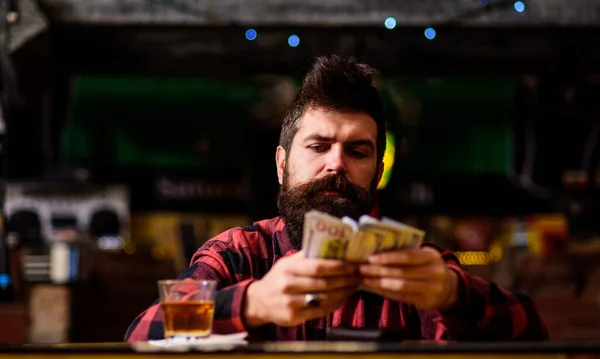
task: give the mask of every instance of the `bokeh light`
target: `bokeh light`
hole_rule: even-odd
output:
[[[514,8],[517,12],[521,13],[525,11],[526,6],[525,5],[522,1],[518,1],[514,3]]]
[[[256,39],[257,37],[257,31],[253,29],[248,29],[245,34],[246,39],[247,39],[251,41]]]
[[[427,28],[424,33],[426,38],[429,40],[433,40],[436,36],[436,32],[433,28],[429,27],[431,28]]]
[[[297,47],[298,46],[300,42],[300,38],[296,35],[294,34],[290,36],[289,35],[288,42],[289,46],[293,47]]]
[[[390,30],[395,28],[397,24],[396,19],[393,17],[389,17],[384,21],[384,25],[387,29],[391,29]]]

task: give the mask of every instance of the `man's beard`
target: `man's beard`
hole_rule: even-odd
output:
[[[283,176],[283,182],[278,195],[278,207],[280,215],[285,221],[287,230],[292,244],[296,249],[300,249],[302,241],[304,218],[305,213],[313,209],[321,211],[340,218],[346,215],[356,220],[362,215],[369,213],[374,207],[374,195],[377,183],[376,178],[372,181],[371,188],[367,189],[353,184],[343,175],[338,174],[322,177],[293,187],[289,187],[289,175],[286,167]],[[336,191],[340,195],[326,195],[321,192],[326,191]]]

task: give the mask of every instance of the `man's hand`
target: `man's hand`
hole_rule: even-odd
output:
[[[429,247],[424,247],[419,249],[394,251],[378,254],[371,256],[368,264],[360,265],[360,273],[363,277],[362,286],[369,291],[387,298],[412,304],[425,310],[443,310],[451,308],[457,301],[458,276],[455,272],[447,267],[438,251]]]
[[[308,320],[324,316],[340,307],[350,295],[357,291],[361,279],[357,274],[357,266],[342,261],[318,259],[307,259],[303,257],[303,253],[299,252],[291,256],[280,259],[262,279],[251,284],[248,288],[245,300],[244,315],[248,326],[255,327],[269,323],[273,323],[280,326],[295,326]],[[315,308],[307,307],[305,300],[305,294],[315,293],[320,301],[320,306]]]

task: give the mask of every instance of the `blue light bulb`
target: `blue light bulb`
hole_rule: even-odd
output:
[[[289,46],[293,47],[297,47],[298,46],[300,42],[300,38],[296,35],[294,34],[290,36],[289,35],[288,42]]]
[[[393,17],[389,17],[384,20],[384,25],[387,29],[391,29],[390,30],[395,28],[397,23],[396,19]]]
[[[436,32],[433,28],[429,27],[431,28],[427,28],[424,33],[426,38],[429,40],[433,40],[436,36]]]
[[[245,34],[245,37],[249,40],[251,41],[256,39],[257,37],[257,31],[253,29],[248,29]]]
[[[514,7],[515,11],[519,12],[520,13],[524,12],[526,7],[524,3],[521,1],[517,1],[514,3]]]

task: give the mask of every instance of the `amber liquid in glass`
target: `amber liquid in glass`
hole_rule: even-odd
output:
[[[183,302],[162,302],[161,306],[164,318],[164,323],[165,337],[208,337],[211,333],[215,305],[214,301],[185,301]]]

